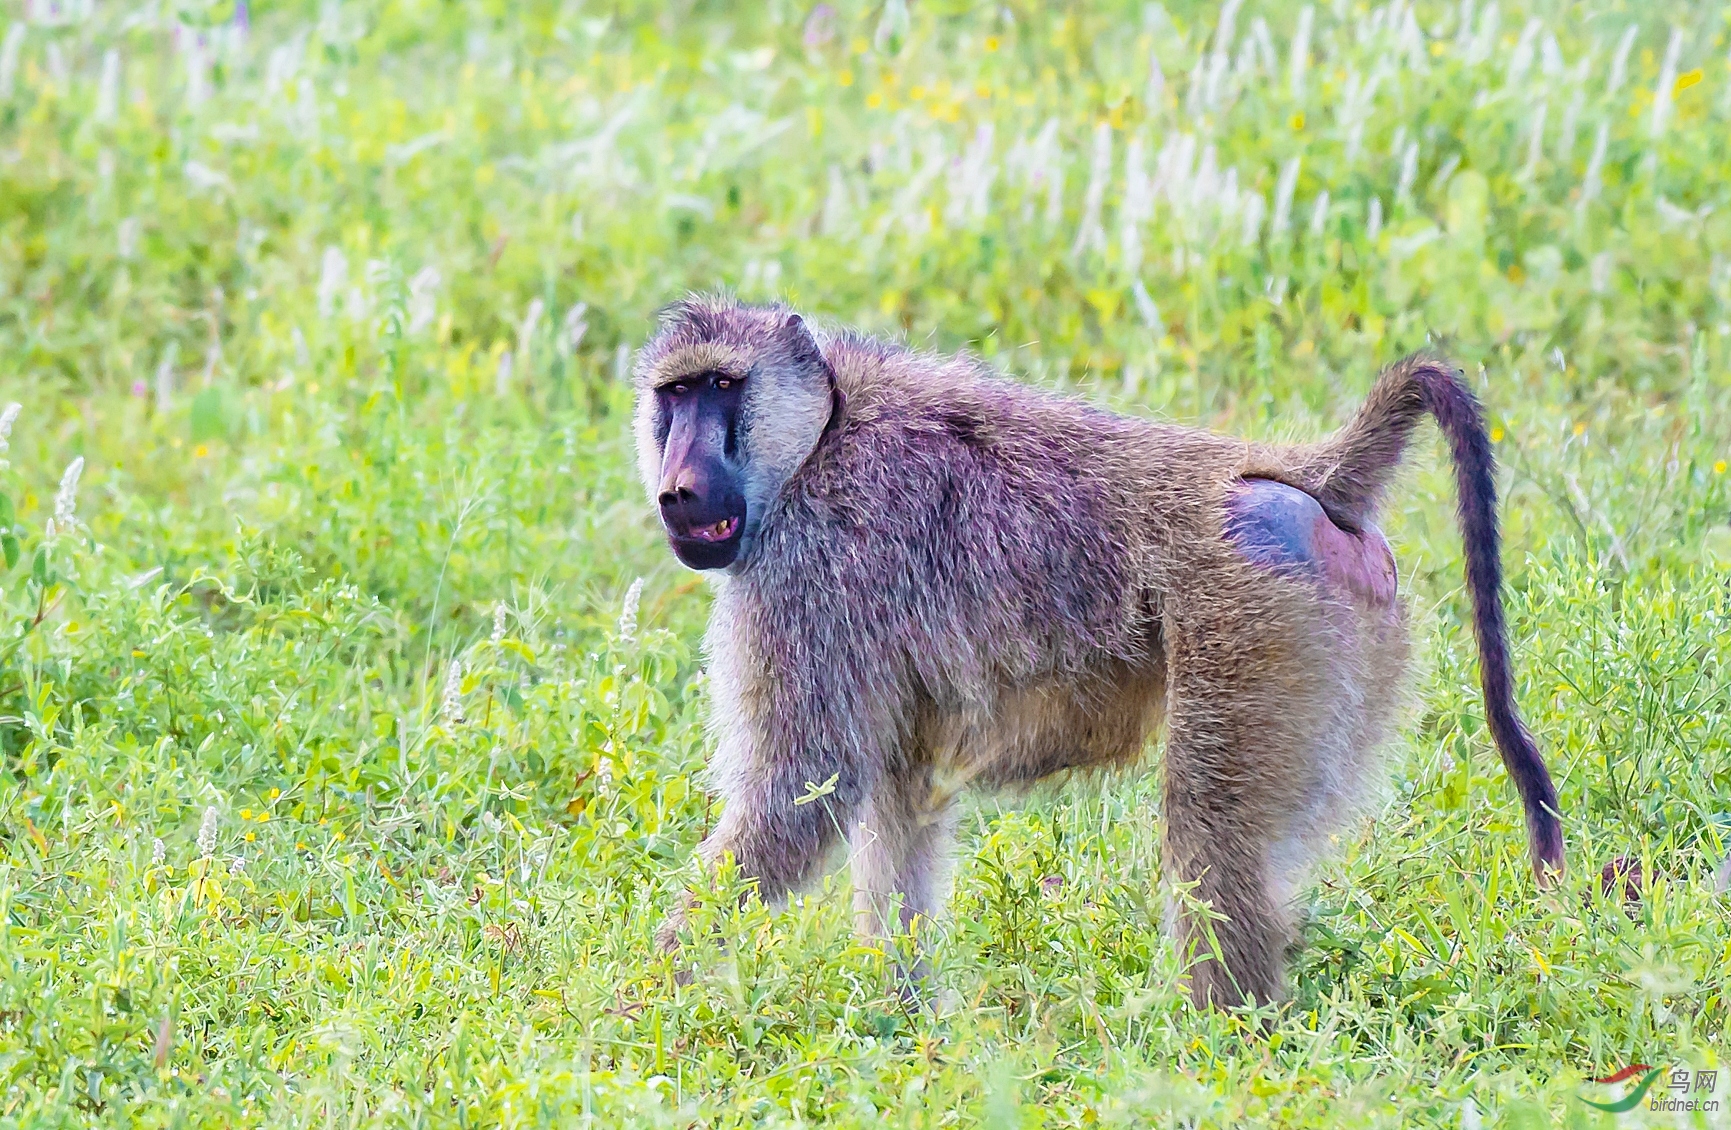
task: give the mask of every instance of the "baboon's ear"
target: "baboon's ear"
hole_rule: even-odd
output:
[[[815,339],[799,314],[790,313],[782,328],[782,334],[793,360],[803,365],[810,365],[827,370],[827,366]]]

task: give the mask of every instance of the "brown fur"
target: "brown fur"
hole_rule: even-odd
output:
[[[1255,565],[1226,532],[1227,497],[1248,479],[1277,479],[1310,492],[1343,529],[1378,540],[1370,519],[1411,424],[1366,414],[1330,443],[1280,448],[1108,412],[1011,382],[967,359],[931,356],[845,332],[812,337],[786,310],[695,298],[674,307],[638,362],[640,456],[653,497],[658,463],[653,389],[723,357],[747,379],[744,462],[763,459],[745,551],[716,581],[707,645],[713,702],[714,779],[727,805],[700,853],[708,861],[729,854],[770,900],[811,881],[844,833],[850,838],[861,928],[887,934],[939,911],[959,789],[1022,786],[1062,771],[1134,764],[1164,726],[1165,841],[1169,870],[1212,906],[1221,960],[1212,959],[1199,922],[1181,919],[1180,940],[1197,947],[1193,995],[1214,1004],[1277,1000],[1284,991],[1284,954],[1295,939],[1291,898],[1326,839],[1354,809],[1396,718],[1408,649],[1405,604]],[[1373,407],[1423,373],[1445,371],[1422,359],[1398,366],[1380,380]],[[834,776],[834,790],[813,804],[793,801]],[[661,934],[672,945],[681,919],[676,913]]]

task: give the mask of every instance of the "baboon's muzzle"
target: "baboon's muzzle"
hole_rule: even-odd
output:
[[[737,558],[745,522],[747,504],[720,460],[706,460],[668,469],[657,495],[661,519],[676,557],[688,567],[701,570],[724,568]]]

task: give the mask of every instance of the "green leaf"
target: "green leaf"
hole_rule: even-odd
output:
[[[6,569],[10,570],[16,567],[21,555],[21,548],[18,539],[9,533],[0,536],[0,551],[3,551]]]
[[[0,527],[10,527],[15,519],[14,507],[9,496],[0,492]]]
[[[32,578],[37,584],[45,587],[48,583],[48,553],[46,545],[37,549],[32,562]]]

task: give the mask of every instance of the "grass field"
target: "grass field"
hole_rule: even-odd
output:
[[[1731,53],[1721,7],[1672,3],[1237,3],[746,5],[440,0],[133,3],[17,0],[0,38],[0,404],[17,402],[0,468],[0,964],[0,1124],[200,1126],[1542,1126],[1730,1125],[1731,1074],[1706,1115],[1597,1112],[1627,1087],[1582,1082],[1635,1062],[1705,1071],[1727,1060],[1731,831]],[[1516,800],[1483,730],[1447,465],[1427,438],[1387,521],[1415,617],[1421,671],[1382,805],[1317,876],[1291,1003],[1260,1018],[1195,1012],[1181,992],[1182,960],[1158,929],[1162,880],[1154,777],[1096,780],[969,807],[952,911],[931,939],[941,1008],[904,1010],[883,956],[852,939],[844,872],[783,913],[715,894],[696,910],[728,944],[692,950],[686,986],[649,942],[714,811],[703,789],[702,582],[666,553],[633,475],[622,374],[662,302],[717,286],[944,349],[968,347],[1022,377],[1121,409],[1265,437],[1316,436],[1344,418],[1381,364],[1428,342],[1453,354],[1489,404],[1504,475],[1510,608],[1523,709],[1559,777],[1573,870],[1561,890],[1534,889]],[[1598,869],[1621,855],[1642,868],[1640,900],[1603,892]]]

